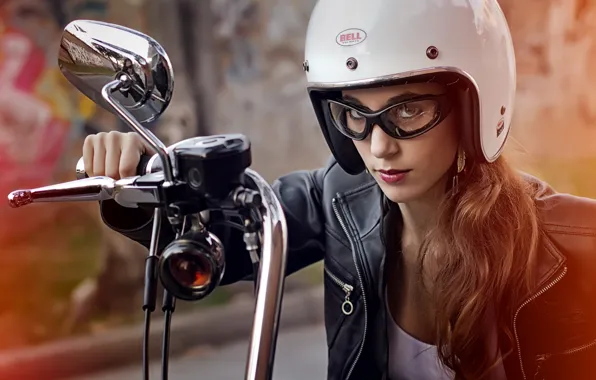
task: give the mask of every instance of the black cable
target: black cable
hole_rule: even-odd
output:
[[[175,298],[171,293],[164,289],[164,294],[162,310],[163,310],[165,314],[164,319],[164,329],[162,345],[162,380],[167,380],[168,378],[169,354],[170,338],[171,322],[173,313],[175,310]]]
[[[260,264],[260,262],[255,262],[257,263],[253,263],[253,282],[254,294],[256,297],[258,290],[258,283],[259,277],[258,279]]]
[[[164,330],[162,346],[162,380],[168,380],[169,362],[169,351],[170,331],[172,312],[168,310],[165,311],[164,326]]]
[[[242,224],[235,223],[231,221],[225,220],[220,221],[211,222],[211,225],[215,226],[220,225],[221,225],[233,228],[241,231],[244,232],[245,230],[244,226],[240,225]]]
[[[145,320],[142,355],[143,369],[143,380],[149,380],[149,346],[151,313],[155,310],[156,302],[157,280],[157,264],[158,260],[157,256],[150,256],[146,258],[145,275],[144,299],[143,308],[145,314]]]
[[[142,362],[143,374],[143,380],[149,380],[149,342],[150,330],[151,310],[147,309],[145,311],[144,334],[143,337]]]

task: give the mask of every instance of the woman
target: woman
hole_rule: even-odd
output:
[[[289,233],[289,274],[322,259],[325,263],[325,317],[329,357],[328,378],[333,380],[362,379],[424,380],[447,379],[586,379],[596,377],[595,283],[591,272],[596,266],[596,221],[596,205],[592,200],[555,193],[548,185],[535,178],[515,172],[500,155],[509,132],[515,92],[515,59],[507,22],[496,1],[377,0],[319,0],[312,14],[307,35],[305,69],[314,110],[334,158],[323,169],[290,173],[273,184],[285,210]],[[87,173],[117,177],[133,175],[141,154],[147,153],[137,135],[113,133],[89,137],[83,146]],[[102,211],[106,224],[147,246],[151,229],[148,214],[104,201]],[[251,271],[248,255],[229,256],[225,283],[241,280]],[[228,239],[227,245],[242,244],[241,237]]]

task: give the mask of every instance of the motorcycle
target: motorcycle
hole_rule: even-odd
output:
[[[144,303],[145,325],[143,344],[143,379],[149,380],[148,340],[152,313],[156,307],[156,288],[159,279],[165,291],[162,307],[165,326],[162,347],[162,380],[168,378],[169,333],[176,300],[198,301],[207,297],[220,283],[225,272],[225,251],[221,240],[213,231],[219,225],[242,230],[247,253],[253,264],[256,297],[253,323],[244,376],[245,380],[267,380],[272,376],[285,276],[287,248],[287,229],[283,210],[272,189],[259,173],[251,169],[251,152],[249,139],[241,133],[191,138],[167,147],[149,130],[142,125],[158,118],[166,109],[172,97],[174,86],[174,74],[170,60],[160,44],[145,34],[119,25],[89,20],[76,20],[66,26],[61,39],[58,63],[62,73],[78,90],[102,107],[118,116],[150,146],[157,152],[153,157],[141,159],[136,176],[117,180],[105,176],[87,177],[82,158],[78,161],[76,169],[77,180],[40,188],[14,191],[8,195],[9,204],[16,208],[33,203],[113,200],[122,206],[130,208],[147,207],[153,209],[152,236],[145,269]],[[176,238],[162,250],[158,251],[161,228],[173,228]]]

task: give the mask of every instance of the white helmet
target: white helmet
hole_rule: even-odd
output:
[[[449,77],[459,82],[458,103],[466,112],[461,112],[464,141],[467,153],[482,162],[493,162],[500,155],[509,132],[515,94],[516,78],[514,50],[508,25],[497,0],[319,0],[311,14],[306,39],[304,70],[307,75],[309,93],[328,145],[341,166],[349,173],[356,174],[364,169],[363,163],[349,140],[333,127],[323,101],[332,94],[347,88],[368,87],[381,84],[426,81]]]

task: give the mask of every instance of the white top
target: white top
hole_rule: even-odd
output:
[[[394,320],[389,310],[387,294],[385,291],[385,302],[387,313],[387,327],[389,348],[388,371],[388,377],[392,380],[452,380],[454,377],[453,371],[447,367],[443,366],[438,357],[437,347],[423,342],[416,339],[403,330]]]
[[[403,330],[394,320],[390,312],[386,288],[385,291],[385,302],[387,313],[388,351],[388,378],[391,380],[454,380],[454,374],[452,370],[441,363],[438,357],[437,347],[418,340]],[[504,368],[501,364],[494,369],[489,377],[492,380],[507,380]]]

